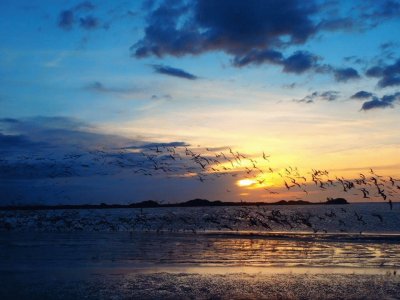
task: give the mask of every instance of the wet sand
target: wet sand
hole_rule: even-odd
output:
[[[364,238],[339,240],[334,236],[320,240],[294,235],[263,236],[198,234],[114,233],[107,232],[103,233],[84,232],[80,233],[15,233],[0,233],[0,299],[400,299],[400,278],[398,274],[400,262],[398,239],[388,240]]]
[[[0,299],[7,299],[400,299],[400,277],[392,275],[338,274],[255,274],[243,273],[219,274],[155,273],[148,274],[136,273],[122,273],[97,274],[95,273],[85,279],[70,277],[68,281],[61,277],[51,276],[45,280],[39,277],[29,276],[30,280],[24,279],[24,273],[18,276],[2,273],[0,287]]]

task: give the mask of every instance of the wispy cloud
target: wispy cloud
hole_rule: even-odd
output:
[[[334,101],[338,99],[340,95],[340,92],[336,91],[330,91],[318,92],[317,91],[305,96],[305,97],[301,99],[297,99],[293,100],[294,102],[301,103],[307,103],[305,104],[315,103],[315,101],[321,101],[319,100],[326,101]]]
[[[176,77],[190,80],[194,80],[198,79],[198,77],[188,72],[181,69],[176,68],[168,66],[162,65],[152,65],[153,68],[155,72],[161,74]]]
[[[96,7],[89,1],[84,1],[68,9],[65,9],[60,12],[58,18],[58,26],[62,29],[66,30],[70,30],[76,25],[86,30],[91,30],[96,29],[101,26],[101,22],[98,18],[91,14],[88,14],[88,12],[95,10]]]
[[[121,87],[109,87],[98,81],[95,81],[83,87],[84,89],[92,92],[108,94],[124,95],[127,96],[134,94],[138,94],[138,93],[143,91],[143,89],[142,88],[134,87],[125,88]]]
[[[362,100],[371,98],[374,94],[370,92],[365,91],[361,90],[363,91],[359,91],[354,94],[349,98],[353,99]]]

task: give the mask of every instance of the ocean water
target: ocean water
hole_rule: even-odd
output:
[[[383,237],[379,235],[364,237],[321,236],[317,238],[308,235],[298,234],[257,235],[245,234],[202,233],[194,235],[187,233],[146,233],[106,232],[46,233],[40,232],[35,234],[25,233],[1,233],[0,238],[0,270],[17,270],[26,272],[42,269],[66,269],[70,268],[99,270],[111,268],[131,270],[164,269],[203,267],[262,267],[343,268],[394,269],[400,267],[400,236]]]
[[[136,209],[29,211],[11,211],[0,212],[0,272],[35,272],[59,269],[61,273],[78,269],[87,272],[117,271],[122,272],[184,271],[209,272],[234,271],[299,270],[310,272],[315,269],[345,272],[369,272],[382,273],[400,268],[400,211],[396,202],[392,211],[386,203],[373,203],[338,206],[294,206],[236,207]]]

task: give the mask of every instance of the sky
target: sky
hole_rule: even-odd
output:
[[[238,201],[272,201],[283,199],[323,200],[327,197],[343,196],[340,188],[320,188],[309,179],[315,170],[329,170],[330,178],[354,179],[372,170],[382,176],[400,177],[399,133],[400,73],[400,0],[370,1],[231,0],[87,1],[20,1],[3,0],[0,4],[0,194],[0,202],[4,204],[34,203],[131,203],[150,199],[162,202],[175,202],[198,198]],[[300,189],[294,183],[287,189],[284,183],[303,173],[308,179]],[[348,196],[354,201],[365,200],[359,190]]]

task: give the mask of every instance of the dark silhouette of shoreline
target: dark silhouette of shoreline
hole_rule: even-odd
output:
[[[0,210],[45,210],[68,209],[91,209],[134,208],[154,208],[177,207],[205,207],[228,206],[259,206],[282,205],[340,205],[349,204],[345,198],[331,198],[324,202],[312,202],[301,200],[282,200],[275,202],[226,202],[218,200],[214,201],[210,201],[205,199],[195,199],[184,202],[169,204],[162,204],[156,201],[150,200],[129,204],[108,204],[104,203],[98,204],[56,205],[16,205],[0,206]]]

